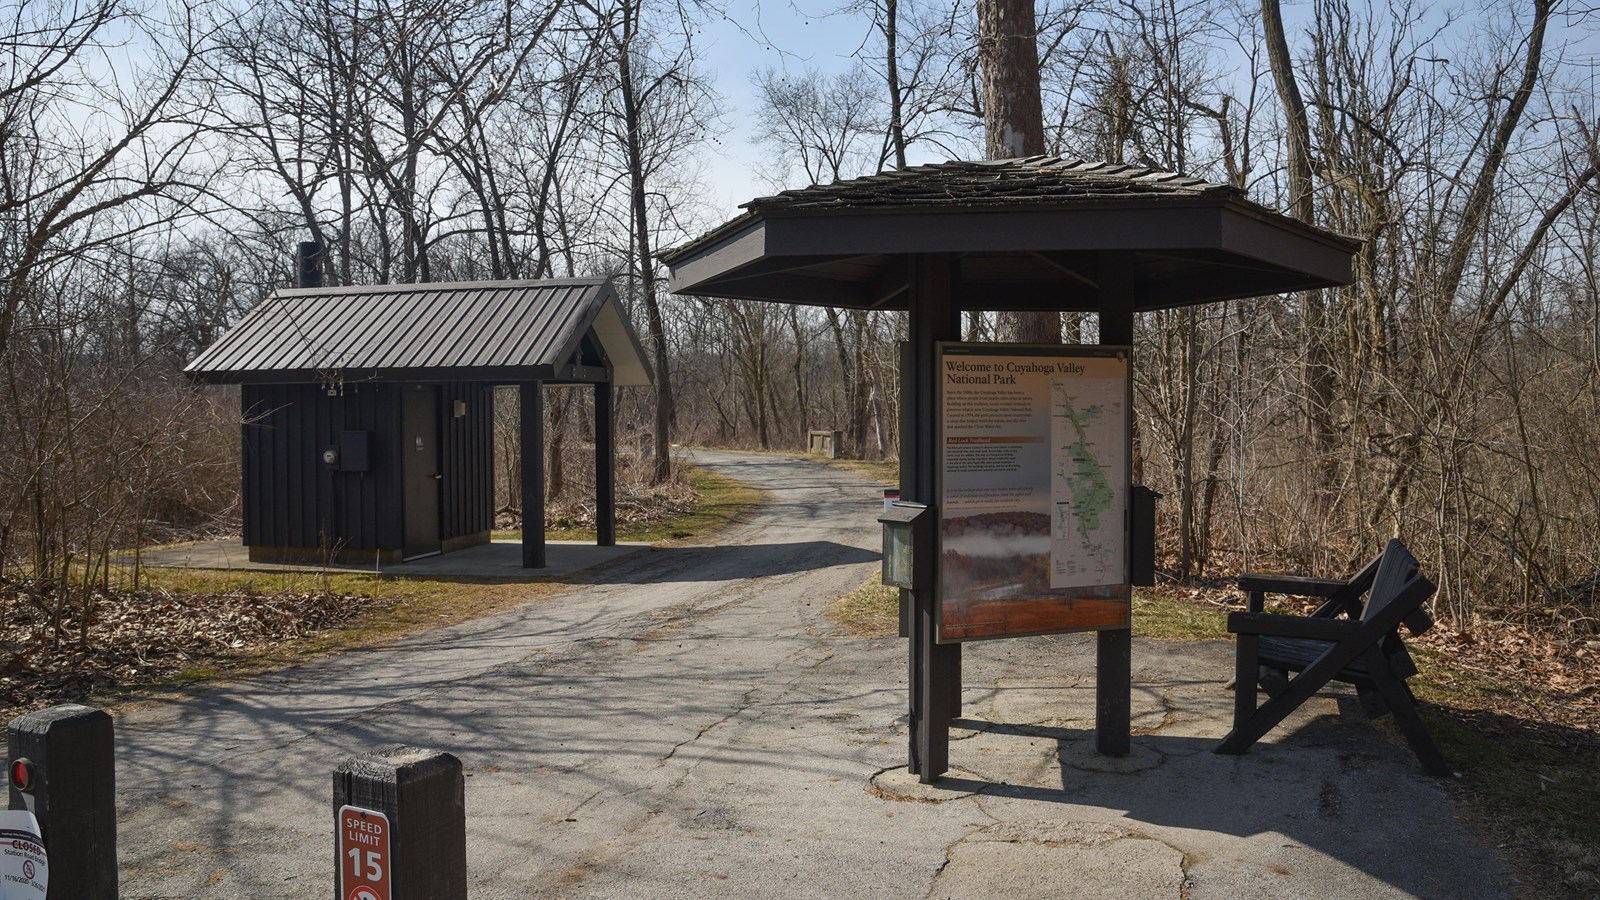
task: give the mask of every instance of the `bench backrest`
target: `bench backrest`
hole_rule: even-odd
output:
[[[1366,607],[1361,617],[1363,621],[1371,620],[1396,600],[1407,583],[1420,573],[1420,564],[1399,539],[1390,539],[1379,561],[1378,568],[1373,580]],[[1420,606],[1403,617],[1408,630],[1419,636],[1433,626],[1433,620]]]
[[[1363,608],[1362,598],[1372,585],[1384,556],[1380,553],[1376,556],[1345,584],[1332,593],[1313,613],[1313,617],[1332,617],[1342,613],[1353,619],[1360,619]]]

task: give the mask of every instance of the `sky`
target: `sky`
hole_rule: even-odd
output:
[[[810,68],[829,74],[850,68],[852,55],[866,37],[870,23],[853,13],[836,13],[848,0],[791,0],[758,4],[755,0],[731,0],[725,15],[709,20],[697,38],[697,54],[723,101],[725,131],[706,167],[711,195],[707,200],[727,219],[739,214],[738,204],[773,192],[774,188],[761,174],[759,162],[760,150],[753,143],[752,123],[758,106],[751,76],[755,71],[769,67],[798,72]]]

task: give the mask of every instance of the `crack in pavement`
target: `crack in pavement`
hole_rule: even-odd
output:
[[[1177,708],[1170,695],[1170,686],[1162,688],[1159,694],[1159,699],[1163,709],[1163,716],[1161,722],[1154,726],[1135,727],[1130,729],[1130,736],[1143,736],[1157,733],[1173,724],[1177,717]]]
[[[705,734],[736,717],[750,707],[753,695],[759,691],[759,686],[751,688],[743,693],[735,708],[721,718],[702,727],[691,737],[676,744],[663,756],[657,762],[657,768],[665,766],[676,754],[678,750],[701,739]]]
[[[814,648],[804,646],[791,652],[768,669],[774,672],[789,669],[787,664],[796,657],[818,649],[822,651],[821,656],[809,665],[798,675],[786,681],[782,688],[763,706],[774,706],[780,704],[784,698],[793,693],[797,685],[833,657],[832,647]],[[734,709],[719,719],[704,726],[693,736],[674,745],[657,763],[657,768],[665,766],[681,748],[697,742],[708,733],[735,718],[755,706],[755,695],[761,692],[763,685],[757,684],[742,694]],[[677,783],[681,785],[682,777],[687,777],[687,770]]]
[[[1034,893],[1056,887],[1049,879],[1092,870],[1093,857],[1087,860],[1051,853],[1043,860],[1035,852],[995,859],[996,848],[1060,850],[1079,850],[1098,855],[1111,854],[1110,862],[1130,863],[1125,853],[1119,856],[1114,846],[1124,841],[1147,842],[1169,850],[1173,858],[1162,860],[1140,859],[1146,882],[1152,874],[1170,886],[1175,879],[1178,900],[1187,900],[1189,880],[1187,852],[1160,837],[1121,825],[1090,820],[1053,819],[1037,821],[999,821],[989,826],[970,830],[945,845],[943,862],[936,868],[924,897],[930,898],[971,892],[975,869],[987,873],[977,879],[995,896],[1006,894],[1008,885],[993,880],[987,870],[999,864],[1004,872],[1017,865],[1024,877],[1039,878],[1026,888]],[[1152,896],[1113,875],[1109,880],[1091,881],[1077,885],[1093,896]],[[1176,878],[1171,880],[1160,877],[1161,862],[1176,863]],[[947,875],[954,876],[959,890],[952,892],[939,882]],[[970,851],[963,860],[962,850]],[[1136,859],[1144,854],[1134,851]]]

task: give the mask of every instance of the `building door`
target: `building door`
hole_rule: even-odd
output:
[[[438,389],[431,386],[408,386],[403,391],[401,442],[402,474],[404,489],[404,519],[403,558],[410,559],[440,553],[440,487],[442,478],[439,467],[438,428]]]

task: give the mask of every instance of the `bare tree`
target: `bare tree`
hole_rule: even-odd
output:
[[[755,74],[754,79],[760,105],[756,121],[755,140],[772,150],[774,163],[767,179],[780,189],[794,185],[796,175],[807,184],[821,184],[882,170],[888,161],[889,154],[899,152],[890,147],[889,122],[873,76],[860,64],[829,79],[812,70],[794,77],[769,68]]]
[[[0,2],[0,14],[14,26],[0,38],[0,243],[7,251],[0,255],[0,360],[8,356],[27,294],[59,268],[69,267],[93,249],[118,246],[140,231],[170,222],[200,191],[184,165],[199,136],[181,95],[194,68],[203,36],[191,10],[179,5],[165,24],[139,16],[112,0],[64,6]],[[133,87],[118,81],[114,70],[93,65],[92,58],[124,40],[129,32],[147,39],[152,47],[147,66],[133,75]],[[140,206],[138,215],[118,215]]]
[[[602,57],[614,70],[614,79],[607,86],[611,104],[606,127],[611,143],[620,153],[620,175],[626,188],[631,270],[637,282],[636,298],[643,304],[655,368],[654,478],[658,483],[670,478],[672,433],[674,424],[672,367],[656,257],[657,235],[674,223],[673,210],[662,208],[655,193],[663,187],[675,167],[685,165],[688,152],[704,139],[709,118],[710,89],[694,69],[694,53],[688,28],[674,32],[665,19],[654,28],[648,18],[654,13],[642,0],[624,0],[602,11],[598,24],[605,49]],[[669,10],[673,16],[688,16],[686,9]],[[675,35],[679,42],[670,46],[665,40]]]
[[[525,8],[516,2],[498,7],[458,0],[436,3],[406,2],[370,8],[343,0],[318,0],[313,4],[268,4],[249,7],[221,28],[217,58],[208,75],[222,99],[208,119],[214,130],[227,137],[250,173],[268,178],[288,194],[302,231],[330,247],[333,278],[344,283],[432,280],[435,252],[471,236],[491,275],[509,276],[523,256],[513,245],[513,235],[523,230],[507,218],[512,205],[503,167],[491,159],[503,130],[518,131],[505,120],[528,108],[513,101],[515,95],[537,87],[527,73],[544,55],[547,36],[568,8],[564,3]],[[270,208],[279,201],[272,195],[257,201]],[[235,206],[250,214],[242,197]]]

